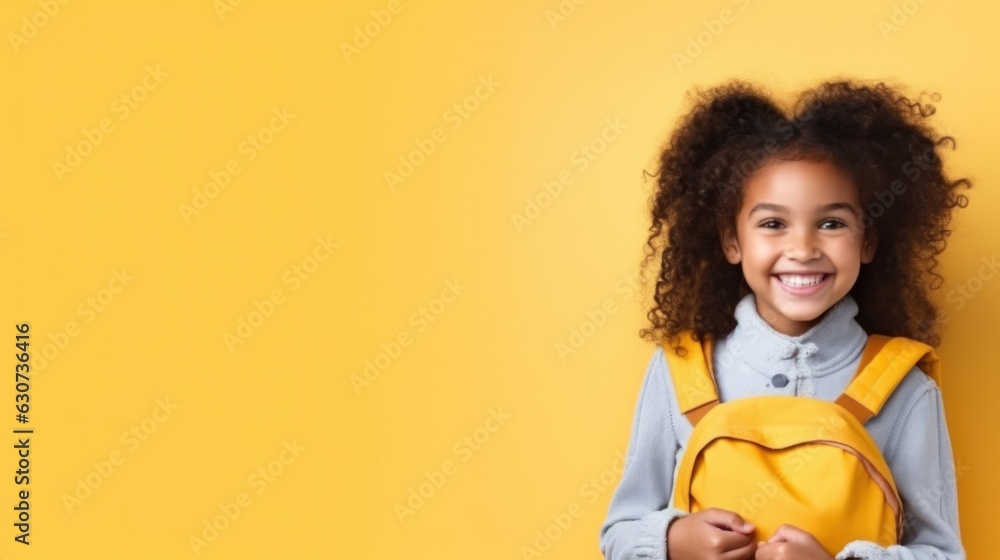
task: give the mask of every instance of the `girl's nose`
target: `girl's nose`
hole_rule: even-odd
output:
[[[814,237],[811,232],[800,232],[789,237],[790,242],[784,253],[787,259],[799,261],[806,261],[821,257],[821,253]]]

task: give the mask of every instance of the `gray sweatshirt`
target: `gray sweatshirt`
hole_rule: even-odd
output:
[[[902,380],[879,414],[864,424],[888,463],[903,501],[905,518],[902,543],[885,548],[869,541],[851,541],[835,559],[857,558],[871,560],[964,560],[966,556],[960,537],[957,506],[956,471],[939,387],[916,367]],[[738,325],[731,334],[716,341],[713,362],[721,402],[758,395],[805,396],[834,401],[849,384],[859,364],[868,335],[855,320],[859,307],[849,294],[828,310],[815,326],[797,338],[774,331],[758,314],[752,293],[738,303],[735,314]],[[693,427],[680,413],[662,347],[657,348],[649,363],[636,406],[625,468],[600,531],[600,549],[607,560],[668,560],[665,535],[669,522],[688,513],[674,507],[672,494],[678,467]]]

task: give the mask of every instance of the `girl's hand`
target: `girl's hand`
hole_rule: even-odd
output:
[[[813,535],[808,532],[788,524],[782,524],[767,542],[760,542],[757,546],[755,560],[834,560],[834,557],[830,555],[816,539]]]
[[[667,529],[667,547],[669,560],[753,560],[756,547],[753,537],[754,526],[734,512],[718,508],[708,508],[674,520]]]

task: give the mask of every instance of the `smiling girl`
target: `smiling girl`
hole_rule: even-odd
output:
[[[872,262],[876,244],[874,229],[864,230],[861,223],[862,207],[858,191],[849,175],[828,160],[814,161],[771,161],[746,182],[742,207],[737,216],[735,231],[728,229],[723,236],[723,245],[728,262],[742,265],[742,273],[754,297],[757,312],[776,331],[793,336],[802,335],[818,322],[823,313],[848,294],[858,278],[860,265]]]
[[[954,460],[939,387],[917,366],[907,373],[877,414],[863,424],[890,469],[906,514],[899,543],[886,546],[861,538],[831,552],[792,519],[771,534],[755,537],[754,525],[736,511],[713,507],[691,512],[675,506],[674,487],[693,424],[680,408],[663,348],[682,355],[681,335],[714,342],[711,364],[720,402],[764,395],[837,400],[854,378],[870,335],[902,337],[937,347],[940,319],[928,292],[941,286],[936,257],[944,251],[952,209],[968,204],[960,189],[972,186],[968,179],[949,180],[938,151],[955,140],[938,134],[926,121],[935,107],[911,101],[895,86],[844,81],[826,82],[802,94],[787,113],[757,87],[738,80],[701,92],[661,152],[645,266],[657,255],[659,266],[649,327],[640,334],[659,345],[650,360],[635,412],[625,469],[600,532],[601,551],[608,560],[833,560],[898,560],[965,559],[959,528]],[[820,521],[833,525],[853,514],[849,510]],[[726,464],[714,469],[741,469],[741,464]]]

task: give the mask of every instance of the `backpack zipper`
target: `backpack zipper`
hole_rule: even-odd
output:
[[[897,543],[901,543],[903,526],[902,519],[901,504],[894,491],[886,478],[872,465],[870,461],[854,448],[846,444],[832,440],[812,440],[816,443],[824,443],[842,449],[858,458],[864,466],[870,476],[883,491],[895,518],[897,534],[896,535]]]

